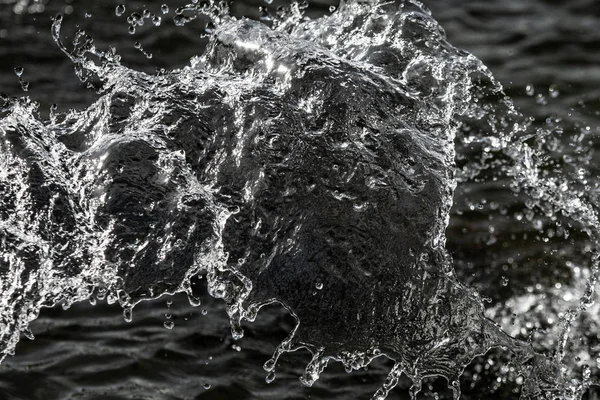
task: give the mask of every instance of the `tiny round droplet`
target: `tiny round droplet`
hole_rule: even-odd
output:
[[[207,315],[208,311],[205,309],[204,308],[201,312],[202,315]]]
[[[171,319],[172,317],[172,315],[168,313],[166,313],[165,316],[167,319]]]
[[[85,13],[85,18],[91,18],[92,16],[92,14],[88,12]]]
[[[323,287],[323,283],[321,282],[317,282],[315,286],[317,290],[321,290]]]
[[[334,12],[336,10],[336,6],[333,5],[329,7],[329,11],[332,12]]]
[[[134,25],[130,25],[128,30],[129,32],[129,34],[135,34],[136,30]]]
[[[209,390],[211,387],[212,386],[208,383],[204,383],[203,387],[205,388],[203,389]]]
[[[21,77],[24,71],[24,68],[19,66],[15,68],[14,69],[15,74],[19,77]]]
[[[121,4],[117,6],[115,10],[115,14],[118,16],[122,16],[125,12],[125,5]]]
[[[141,49],[141,43],[139,42],[135,42],[134,45],[135,48],[137,49]]]
[[[164,3],[161,7],[161,10],[163,14],[165,14],[169,12],[169,7],[165,4]]]
[[[529,96],[533,96],[535,93],[535,89],[533,85],[529,84],[526,87],[526,94]]]
[[[151,14],[150,10],[149,9],[145,9],[144,11],[143,9],[143,14],[144,18],[150,18]]]
[[[174,328],[174,322],[172,321],[165,321],[163,325],[164,325],[164,327],[170,330]]]
[[[160,16],[154,16],[152,19],[152,23],[156,26],[160,26],[161,24],[161,20],[162,20]]]

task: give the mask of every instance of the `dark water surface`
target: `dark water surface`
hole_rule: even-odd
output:
[[[21,339],[14,357],[7,357],[0,366],[0,399],[367,399],[381,386],[394,362],[378,359],[365,368],[347,374],[340,363],[331,363],[310,389],[298,381],[311,357],[304,349],[281,357],[274,382],[266,383],[263,365],[296,323],[281,306],[272,305],[262,309],[254,323],[244,323],[245,337],[234,342],[224,303],[206,294],[206,279],[194,279],[194,293],[203,301],[200,307],[191,307],[185,295],[166,296],[136,305],[131,323],[124,322],[122,308],[117,305],[79,303],[65,310],[59,307],[44,310],[30,326],[36,340]],[[468,51],[485,63],[524,116],[530,117],[531,127],[552,129],[556,143],[545,141],[538,147],[558,158],[559,173],[582,180],[578,166],[583,165],[592,182],[598,175],[599,157],[592,150],[600,145],[600,3],[593,0],[577,1],[507,0],[498,1],[434,0],[424,1],[455,47]],[[446,236],[459,280],[477,289],[486,299],[486,315],[512,336],[527,341],[541,354],[551,355],[558,341],[559,320],[569,293],[563,289],[586,277],[585,267],[591,244],[575,227],[567,240],[557,227],[548,235],[543,218],[527,216],[526,199],[513,195],[501,181],[485,177],[458,184]],[[202,35],[206,23],[191,23],[179,28],[172,23],[173,9],[186,3],[169,2],[170,14],[160,13],[161,3],[129,2],[124,16],[115,16],[116,2],[0,0],[0,92],[13,96],[27,95],[40,104],[40,114],[45,117],[54,103],[60,111],[88,108],[99,96],[80,82],[73,71],[73,64],[59,49],[50,35],[52,14],[64,13],[63,35],[71,37],[79,27],[91,35],[100,49],[115,46],[124,66],[153,74],[162,67],[168,70],[188,65],[190,57],[202,53],[207,41]],[[463,399],[518,399],[523,381],[516,374],[507,352],[492,350],[469,365],[459,381]],[[598,306],[577,320],[577,328],[567,347],[567,363],[579,372],[585,363],[596,380],[600,370],[600,334],[598,328]],[[160,29],[145,25],[129,36],[125,16],[146,8],[163,17]],[[431,399],[453,398],[445,379],[426,378],[418,398]],[[232,14],[260,18],[259,1],[233,2]],[[388,399],[408,399],[411,382],[405,375]],[[308,15],[326,14],[334,2],[309,2]],[[458,153],[457,165],[464,166],[471,150],[463,147]],[[30,83],[25,94],[13,68],[23,66],[22,80]],[[583,397],[587,399],[599,399],[598,388],[592,386]],[[137,40],[153,58],[149,59],[133,45]],[[587,198],[596,205],[598,193],[588,190]],[[548,175],[557,172],[547,165]]]

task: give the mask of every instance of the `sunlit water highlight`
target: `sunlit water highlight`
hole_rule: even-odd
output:
[[[276,301],[288,309],[298,323],[265,364],[268,382],[275,378],[277,359],[285,353],[307,348],[313,356],[300,381],[310,387],[330,361],[341,361],[348,371],[360,369],[378,357],[388,357],[396,363],[375,399],[384,399],[404,372],[414,382],[411,392],[415,397],[425,376],[445,376],[456,398],[460,396],[458,380],[466,364],[496,346],[508,352],[523,380],[522,398],[579,399],[598,372],[573,361],[567,350],[573,330],[581,329],[585,313],[598,313],[594,304],[597,275],[598,225],[595,203],[589,200],[597,185],[573,159],[550,169],[552,154],[565,154],[564,143],[550,141],[557,127],[533,131],[479,59],[448,44],[440,26],[418,1],[370,4],[347,2],[329,16],[307,19],[298,3],[260,22],[230,17],[224,4],[193,3],[177,11],[176,26],[210,18],[208,48],[182,69],[151,75],[123,67],[114,49],[100,50],[85,32],[78,32],[71,47],[63,45],[60,16],[56,18],[52,32],[58,46],[71,58],[82,81],[101,85],[101,97],[86,109],[38,118],[37,105],[26,97],[6,99],[0,122],[0,247],[1,251],[0,348],[3,356],[13,353],[20,336],[43,308],[100,298],[122,305],[126,321],[136,317],[134,307],[141,301],[179,292],[188,293],[191,305],[198,305],[189,280],[199,274],[207,278],[209,294],[226,302],[234,339],[243,337],[241,322],[254,320],[261,307]],[[509,219],[525,220],[546,239],[567,241],[574,230],[585,245],[582,254],[566,262],[573,272],[571,281],[556,287],[558,324],[553,324],[552,356],[545,356],[507,326],[507,311],[543,304],[533,293],[512,300],[485,317],[482,297],[458,279],[445,243],[454,191],[483,180],[512,194],[513,200],[490,199],[490,241],[498,240]],[[155,22],[155,15],[136,14],[127,19],[134,30],[145,18]],[[524,203],[526,212],[511,210],[511,201]],[[577,179],[564,171],[576,164]]]

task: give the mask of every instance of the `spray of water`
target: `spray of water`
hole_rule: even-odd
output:
[[[45,121],[36,116],[37,104],[26,98],[4,99],[0,129],[0,355],[13,354],[21,332],[31,336],[28,327],[43,307],[67,306],[90,298],[120,303],[129,322],[137,302],[185,291],[193,305],[198,305],[189,280],[200,273],[206,277],[210,294],[226,302],[234,339],[243,336],[242,321],[253,321],[262,306],[278,301],[296,318],[297,325],[264,366],[270,380],[274,379],[277,360],[284,353],[306,348],[313,356],[300,381],[310,387],[330,361],[341,361],[349,372],[385,355],[396,363],[374,399],[384,399],[403,373],[412,379],[411,395],[418,395],[423,377],[444,376],[458,400],[460,374],[474,358],[493,348],[505,348],[525,380],[521,398],[578,399],[593,381],[588,368],[577,381],[564,359],[572,325],[593,303],[598,271],[598,222],[595,207],[562,176],[545,173],[543,152],[533,146],[550,133],[532,130],[482,63],[473,56],[448,44],[441,28],[421,3],[413,1],[371,3],[345,2],[329,16],[307,19],[299,2],[259,21],[232,18],[225,3],[194,2],[175,11],[175,24],[181,26],[207,16],[209,43],[203,54],[192,58],[186,68],[150,75],[123,67],[114,49],[100,50],[85,32],[79,31],[68,48],[60,38],[62,17],[55,17],[52,33],[58,46],[74,62],[77,74],[83,82],[101,81],[100,98],[85,110],[53,115]],[[485,315],[482,296],[458,280],[445,238],[456,186],[476,181],[486,174],[505,177],[514,194],[527,198],[527,208],[537,215],[567,220],[587,235],[590,244],[588,269],[577,285],[584,288],[577,305],[565,311],[553,358],[536,353],[530,344],[511,336]],[[133,31],[147,19],[160,26],[160,17],[146,12],[128,18]]]

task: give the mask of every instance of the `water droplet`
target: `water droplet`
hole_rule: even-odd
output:
[[[91,18],[92,16],[92,14],[88,12],[85,13],[85,18]]]
[[[333,5],[329,7],[329,11],[332,13],[336,10],[336,6]]]
[[[503,276],[501,278],[501,282],[502,286],[507,286],[509,282],[509,279],[507,277]]]
[[[27,92],[29,88],[29,84],[30,85],[28,81],[22,81],[21,83],[21,87],[23,91]]]
[[[235,345],[235,344],[231,346],[233,350],[240,352],[242,348],[238,345]]]
[[[552,84],[549,88],[549,93],[550,97],[555,98],[556,98],[560,95],[560,91],[557,89],[556,85]]]
[[[174,322],[172,321],[165,321],[163,324],[165,328],[170,330],[174,328]]]
[[[211,387],[212,386],[208,383],[204,383],[203,385],[204,389],[209,390]]]
[[[14,68],[14,71],[16,75],[20,78],[24,72],[24,68],[19,66],[19,67]]]
[[[317,290],[321,290],[323,287],[323,283],[321,282],[317,282],[315,286]]]
[[[161,10],[163,14],[165,14],[169,12],[169,7],[165,4],[164,3],[161,7]]]
[[[135,41],[134,46],[136,49],[141,49],[141,47],[142,47],[140,42],[136,42]]]
[[[134,25],[130,25],[128,30],[129,34],[133,34],[131,35],[135,34],[136,30],[135,26]]]
[[[272,383],[275,379],[276,378],[276,374],[274,372],[270,372],[266,377],[265,380],[267,384],[268,384]]]
[[[124,320],[127,322],[131,322],[132,320],[132,308],[127,307],[129,308],[124,308],[123,312]]]
[[[152,19],[152,23],[156,26],[160,26],[162,20],[160,16],[154,16]]]
[[[528,84],[525,89],[527,95],[529,96],[533,96],[535,93],[535,89],[533,85],[532,84]]]
[[[122,16],[124,14],[126,7],[125,9],[125,5],[121,4],[117,6],[115,10],[115,14],[118,16]]]
[[[205,309],[204,308],[201,312],[202,315],[207,315],[208,311]]]
[[[171,319],[172,317],[172,315],[168,313],[166,313],[165,316],[167,319]]]
[[[151,14],[150,10],[146,9],[144,10],[143,11],[143,17],[146,18],[150,18]]]
[[[187,19],[182,15],[176,15],[173,19],[174,24],[177,26],[184,26],[187,21]]]

